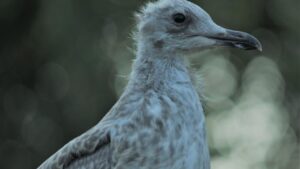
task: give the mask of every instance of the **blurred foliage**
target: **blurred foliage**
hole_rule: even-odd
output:
[[[115,102],[125,86],[134,54],[131,49],[133,41],[130,37],[130,32],[134,27],[133,12],[147,1],[129,0],[83,0],[0,0],[0,169],[26,169],[35,168],[45,159],[68,141],[97,123]],[[212,168],[217,169],[286,169],[299,169],[300,135],[300,15],[300,0],[213,0],[207,1],[193,0],[209,12],[217,23],[226,27],[247,31],[257,36],[262,41],[264,48],[263,53],[241,51],[232,49],[217,49],[190,56],[193,66],[203,78],[205,82],[207,125],[212,156]]]

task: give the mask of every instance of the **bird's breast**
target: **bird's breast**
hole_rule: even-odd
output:
[[[149,168],[166,169],[197,169],[201,168],[206,169],[207,168],[198,166],[206,166],[207,161],[209,161],[204,128],[205,128],[203,110],[197,94],[193,88],[187,87],[175,88],[159,93],[150,89],[147,93],[140,96],[139,106],[135,106],[131,115],[126,121],[119,126],[119,131],[115,152],[115,158],[119,166],[129,166],[129,168],[149,169]]]

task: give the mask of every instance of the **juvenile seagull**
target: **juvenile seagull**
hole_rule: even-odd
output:
[[[192,82],[188,66],[184,60],[185,54],[216,46],[229,46],[244,49],[254,49],[261,50],[261,44],[257,39],[246,33],[226,29],[216,25],[208,14],[198,6],[186,0],[159,0],[159,1],[147,4],[137,16],[138,20],[136,40],[137,44],[137,56],[128,85],[121,97],[113,107],[99,123],[88,131],[68,143],[41,165],[38,169],[162,169],[210,169],[210,163],[209,152],[206,140],[205,127],[205,118],[199,97]]]

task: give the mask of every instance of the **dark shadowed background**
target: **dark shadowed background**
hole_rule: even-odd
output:
[[[0,0],[0,169],[31,169],[36,167],[59,148],[73,138],[96,124],[110,108],[121,93],[126,83],[134,55],[131,35],[134,25],[133,12],[147,1],[129,0]],[[255,35],[262,41],[264,52],[247,52],[235,49],[215,49],[190,56],[193,66],[205,82],[205,105],[210,146],[212,157],[212,169],[299,169],[300,157],[300,51],[300,0],[193,0],[206,10],[218,24],[230,28],[246,31]]]

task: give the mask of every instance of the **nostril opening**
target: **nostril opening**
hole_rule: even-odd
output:
[[[218,33],[217,36],[221,37],[225,37],[225,33]]]

